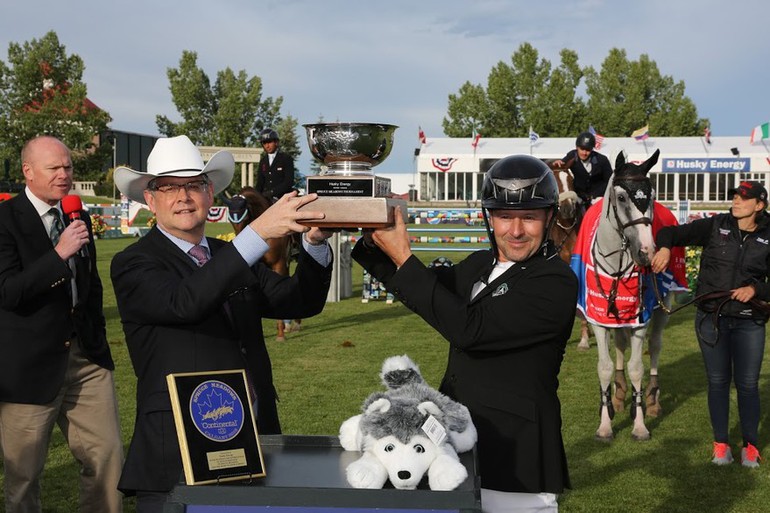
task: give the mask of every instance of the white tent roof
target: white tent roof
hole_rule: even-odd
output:
[[[619,138],[606,137],[599,152],[609,157],[612,161],[620,150],[625,150],[629,160],[644,160],[654,153],[655,149],[660,149],[661,158],[736,158],[731,149],[736,148],[742,158],[752,158],[752,171],[770,171],[770,140],[750,145],[748,136],[742,137],[711,137],[711,144],[706,144],[704,137],[651,137],[644,141],[637,141],[631,137]],[[569,150],[575,149],[575,138],[541,138],[531,146],[529,138],[492,138],[486,139],[482,137],[474,150],[471,144],[471,138],[427,138],[426,143],[421,146],[418,161],[418,171],[433,171],[432,159],[456,158],[461,167],[467,169],[471,162],[479,159],[498,158],[514,154],[531,154],[539,158],[548,159],[563,158]],[[472,168],[479,169],[476,164]]]

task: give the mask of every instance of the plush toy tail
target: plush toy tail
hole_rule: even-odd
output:
[[[380,375],[382,381],[385,386],[391,389],[397,389],[405,385],[410,384],[424,383],[424,380],[420,373],[419,368],[406,354],[401,356],[395,356],[387,358],[383,364],[382,371]]]

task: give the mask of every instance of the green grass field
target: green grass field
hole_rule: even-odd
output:
[[[616,440],[608,445],[593,440],[598,423],[599,400],[595,345],[588,353],[575,350],[580,337],[577,324],[568,345],[560,377],[565,442],[574,489],[560,497],[561,512],[744,512],[767,511],[770,500],[770,467],[766,464],[753,472],[736,464],[725,467],[710,465],[711,433],[706,404],[706,385],[701,359],[693,333],[691,308],[673,315],[666,330],[660,372],[664,415],[647,423],[653,435],[649,442],[633,442],[630,435],[631,425],[627,408],[615,417]],[[276,342],[274,321],[263,322],[280,399],[279,408],[285,433],[335,435],[342,421],[357,413],[364,398],[381,387],[378,376],[382,361],[390,355],[407,354],[418,363],[428,383],[438,386],[447,355],[447,344],[419,318],[398,303],[388,305],[383,301],[360,302],[362,269],[353,264],[353,297],[327,305],[322,314],[303,321],[301,332],[289,334],[286,342]],[[105,308],[108,336],[116,363],[116,376],[123,436],[127,447],[133,429],[135,380],[126,348],[109,277],[109,263],[113,255],[134,240],[130,239],[98,240],[99,269],[105,285]],[[43,480],[43,503],[45,512],[71,512],[77,510],[77,467],[56,427]],[[760,452],[770,454],[770,415],[770,383],[766,366],[760,381],[764,410],[760,427]],[[740,439],[734,395],[731,416],[733,451],[737,453]],[[428,262],[441,253],[421,252],[419,257]],[[224,225],[209,225],[210,233],[228,231]],[[133,499],[125,499],[126,512],[134,512]],[[456,263],[463,255],[455,253],[446,255]]]

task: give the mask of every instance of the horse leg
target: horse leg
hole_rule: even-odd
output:
[[[585,351],[590,349],[589,337],[590,337],[589,327],[588,323],[582,313],[578,310],[576,315],[580,319],[581,329],[581,338],[579,343],[577,346],[577,350]]]
[[[601,326],[594,326],[594,331],[597,343],[597,351],[598,359],[597,368],[600,384],[600,424],[595,434],[596,439],[602,441],[611,441],[614,436],[611,423],[614,416],[614,409],[611,400],[611,383],[613,366],[609,353],[609,330]]]
[[[632,387],[631,417],[633,421],[632,438],[639,441],[645,440],[649,440],[651,435],[644,423],[644,392],[642,388],[642,380],[644,372],[644,366],[642,357],[646,330],[645,327],[631,329],[631,355],[628,362],[628,372]]]
[[[290,323],[288,330],[290,332],[299,332],[301,329],[301,319],[292,319]]]
[[[662,308],[658,308],[653,311],[650,327],[649,347],[650,361],[650,378],[645,391],[647,414],[650,417],[657,417],[662,414],[662,408],[660,404],[660,394],[658,374],[658,363],[660,354],[662,347],[662,338],[663,330],[668,321],[669,316]],[[672,300],[673,294],[669,293],[664,299],[667,308],[670,308]]]
[[[618,412],[624,410],[624,403],[626,398],[628,385],[625,376],[624,368],[625,364],[625,351],[628,346],[628,334],[626,329],[618,329],[613,331],[613,335],[615,347],[615,373],[614,380],[615,392],[612,398],[613,405]]]
[[[285,333],[285,328],[284,321],[280,318],[277,322],[277,330],[276,341],[280,341],[282,342],[286,340]]]

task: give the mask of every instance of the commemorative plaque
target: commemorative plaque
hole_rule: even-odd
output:
[[[266,476],[246,377],[244,369],[224,371],[168,374],[167,380],[182,459],[186,485],[208,484],[250,479]]]
[[[319,198],[301,209],[325,212],[326,218],[320,221],[309,221],[302,224],[331,228],[377,228],[392,225],[395,221],[395,206],[401,206],[402,216],[406,222],[407,210],[407,201],[391,197],[390,179],[373,175],[372,168],[386,159],[392,150],[393,135],[397,126],[377,123],[323,123],[304,125],[311,153],[327,170],[316,176],[307,176],[307,193],[317,193]]]

